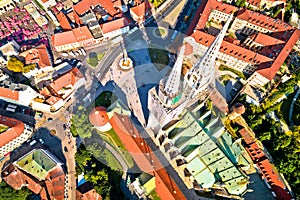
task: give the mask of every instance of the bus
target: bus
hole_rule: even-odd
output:
[[[6,111],[15,112],[15,111],[17,107],[16,105],[9,104],[6,109]]]
[[[175,30],[171,38],[171,42],[173,42],[175,39],[178,33],[178,32],[179,31]]]

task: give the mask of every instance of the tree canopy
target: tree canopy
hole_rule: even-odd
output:
[[[94,153],[98,151],[97,149],[98,145],[94,143],[85,147],[85,146],[81,145],[75,155],[75,159],[77,164],[76,169],[77,174],[84,173],[84,178],[93,184],[96,191],[98,193],[105,199],[119,199],[117,200],[123,199],[123,195],[120,189],[119,183],[120,183],[121,176],[120,172],[113,170],[109,167],[103,164],[97,159],[94,157]],[[99,153],[102,151],[98,152]]]
[[[30,190],[25,187],[19,190],[14,190],[12,187],[5,183],[5,181],[2,181],[0,184],[0,191],[1,189],[0,195],[0,199],[12,200],[26,200],[31,199],[28,197],[33,194]]]
[[[89,121],[88,114],[85,108],[81,106],[78,109],[78,110],[77,114],[73,115],[71,119],[71,125],[70,130],[73,136],[78,137],[76,136],[80,136],[82,138],[87,138],[91,137],[93,129],[93,128]]]

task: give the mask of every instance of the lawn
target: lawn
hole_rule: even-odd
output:
[[[222,71],[229,71],[234,73],[240,77],[241,78],[245,80],[246,79],[245,75],[241,72],[237,70],[231,68],[224,65],[220,65],[219,70]]]
[[[168,51],[167,51],[163,49],[158,48],[160,47],[150,46],[148,50],[149,50],[149,53],[151,61],[154,64],[158,71],[160,71],[165,68],[164,67],[168,65],[169,61]]]
[[[154,189],[149,195],[150,199],[155,200],[160,200],[160,198]]]
[[[130,154],[126,149],[117,135],[113,129],[112,129],[107,132],[103,133],[99,131],[98,132],[101,138],[112,146],[115,147],[116,151],[117,149],[123,157],[127,162],[129,166],[127,167],[132,168],[135,164]]]
[[[155,29],[155,34],[158,36],[164,36],[166,33],[165,29],[160,27]]]
[[[105,52],[103,52],[98,54],[97,53],[97,57],[98,61],[101,61],[105,54]]]
[[[161,4],[165,2],[167,0],[150,0],[151,4],[152,3],[155,8],[158,8]]]
[[[112,168],[114,170],[122,171],[123,170],[121,165],[120,164],[109,150],[105,149],[104,148],[104,152],[105,156],[108,166]]]
[[[96,52],[91,52],[90,51],[89,56],[87,59],[87,63],[92,66],[95,67],[98,65],[98,56]]]
[[[95,107],[100,106],[106,107],[106,108],[108,107],[117,100],[117,97],[112,93],[108,91],[105,91],[101,93],[95,100]]]

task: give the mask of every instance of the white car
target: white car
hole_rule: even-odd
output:
[[[82,47],[81,50],[84,56],[86,56],[86,52]]]
[[[76,67],[80,68],[78,67],[82,66],[82,62],[80,61],[78,61],[76,65]]]
[[[79,49],[77,52],[81,55],[83,55],[82,51]]]
[[[75,57],[75,55],[73,51],[70,51],[69,54],[73,57]]]
[[[77,52],[73,53],[77,56],[79,56],[79,53]]]
[[[64,51],[61,55],[65,57],[69,56],[67,55],[69,54],[65,52]]]
[[[55,62],[55,64],[61,63],[62,61],[62,59],[61,58],[57,58]]]

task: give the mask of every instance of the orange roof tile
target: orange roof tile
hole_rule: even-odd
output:
[[[250,36],[251,39],[255,42],[265,46],[268,46],[280,44],[284,44],[285,42],[276,38],[270,36],[263,33],[262,33],[258,32],[260,33],[255,33]]]
[[[86,40],[93,39],[93,37],[87,26],[81,26],[83,27],[79,27],[72,30],[75,38],[78,42]]]
[[[71,21],[76,23],[77,24],[83,24],[82,20],[80,18],[76,12],[72,11],[71,12],[67,14],[67,15]]]
[[[273,59],[267,57],[242,47],[234,44],[227,41],[223,40],[222,44],[220,48],[220,52],[227,54],[238,59],[242,60],[246,62],[257,64],[272,61]],[[202,31],[196,30],[192,36],[193,38],[194,36],[195,41],[201,44],[206,46],[210,46],[215,38],[215,37],[206,33]]]
[[[70,72],[68,73],[67,73],[61,76],[55,80],[51,83],[50,82],[50,87],[57,92],[63,88],[64,87],[71,84],[72,85],[74,85],[74,74]]]
[[[184,195],[181,190],[167,172],[163,165],[152,151],[152,150],[147,144],[144,139],[140,137],[138,131],[127,116],[123,116],[116,113],[115,112],[113,116],[110,120],[110,123],[127,150],[128,150],[133,158],[137,164],[142,170],[146,170],[146,172],[151,174],[155,176],[156,182],[156,190],[159,196],[163,200],[168,200],[173,199],[178,200],[187,199]]]
[[[68,20],[66,15],[62,12],[60,11],[56,16],[59,22],[61,27],[62,27],[62,29],[66,30],[70,30],[72,29],[70,24]]]
[[[230,14],[234,11],[238,10],[238,8],[234,6],[224,3],[214,0],[208,0],[202,13],[201,12],[201,16],[197,24],[196,29],[200,30],[204,28],[211,12],[213,10],[218,10],[225,13]]]
[[[239,131],[239,132],[243,138],[246,144],[250,144],[256,141],[254,139],[247,130],[248,129],[244,128],[240,130]]]
[[[258,163],[257,163],[263,175],[266,180],[271,186],[272,189],[276,195],[278,200],[290,200],[294,198],[289,194],[287,190],[285,190],[286,187],[284,183],[280,177],[278,173],[269,160],[266,159],[262,161]]]
[[[51,97],[46,100],[46,101],[49,105],[53,105],[59,101],[63,99],[62,98],[51,96]]]
[[[37,63],[40,68],[43,68],[47,66],[51,66],[51,62],[50,58],[46,45],[43,44],[35,48],[28,50],[24,52],[20,53],[20,56],[25,57],[25,62],[28,66],[28,64],[32,64]]]
[[[19,92],[14,90],[12,90],[8,88],[0,87],[0,95],[1,97],[10,99],[18,101],[19,99]]]
[[[49,194],[51,199],[63,200],[64,198],[64,193],[65,179],[65,175],[63,170],[61,166],[58,166],[48,174],[45,182],[46,184],[47,190]]]
[[[128,20],[124,17],[122,18],[120,18],[103,24],[101,24],[101,29],[104,34],[113,31],[123,28],[129,25],[129,24]]]
[[[9,129],[4,132],[0,134],[0,147],[1,147],[18,137],[23,133],[24,129],[25,126],[23,122],[15,119],[3,116],[0,115],[0,124],[2,124],[6,126],[11,127]]]
[[[65,31],[67,32],[57,33],[51,36],[53,46],[62,46],[64,45],[76,43],[77,41],[72,31]]]
[[[146,15],[147,12],[152,11],[150,10],[154,7],[153,6],[150,2],[146,1],[144,1],[144,2],[140,4],[137,6],[130,8],[130,12],[136,13],[134,14],[137,15],[140,19],[144,19]]]
[[[285,60],[300,37],[300,30],[297,29],[293,31],[293,33],[290,38],[284,46],[277,57],[276,58],[273,63],[263,63],[260,65],[259,66],[256,71],[257,72],[263,76],[270,80],[272,80],[278,71],[282,64]]]
[[[107,124],[109,122],[109,118],[107,114],[106,109],[105,107],[100,106],[95,108],[90,112],[89,117],[89,119],[92,125],[93,124],[95,126],[103,126]]]
[[[294,28],[290,25],[289,24],[277,19],[274,19],[265,15],[261,14],[260,13],[245,9],[240,9],[238,12],[236,17],[242,20],[244,20],[250,23],[264,28],[273,32],[274,31],[284,31],[289,30]]]
[[[109,0],[83,0],[73,6],[73,9],[80,15],[82,15],[88,11],[92,6],[94,7],[98,5],[101,5],[109,15],[114,16],[119,13],[118,12],[117,10],[114,6],[113,3]]]
[[[6,181],[7,185],[8,184],[16,190],[17,190],[24,186],[25,185],[27,185],[28,190],[29,189],[36,194],[38,194],[42,189],[41,185],[37,182],[36,182],[30,177],[25,173],[20,170],[12,164],[9,164],[2,172],[3,179]]]

